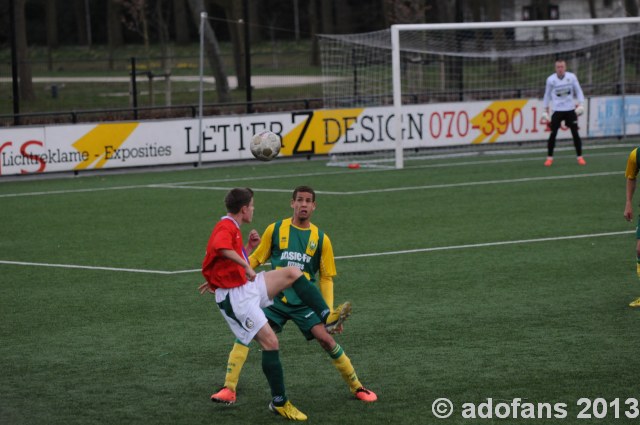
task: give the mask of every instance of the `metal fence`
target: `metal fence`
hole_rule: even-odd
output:
[[[11,62],[7,60],[0,64],[0,98],[5,99],[0,105],[0,126],[60,123],[188,117],[196,116],[199,97],[198,55],[156,57],[131,57],[115,59],[93,58],[91,51],[79,49],[78,58],[69,59],[43,58],[30,60],[35,100],[19,100],[19,115],[13,115]],[[244,87],[244,78],[237,80],[231,54],[223,55],[230,89],[229,100],[221,103],[215,88],[215,82],[205,62],[204,95],[204,112],[208,115],[317,108],[322,106],[322,80],[320,67],[311,65],[309,50],[303,51],[280,46],[252,55],[251,103],[247,104],[247,93]]]

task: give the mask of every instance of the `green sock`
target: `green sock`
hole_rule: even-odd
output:
[[[262,368],[270,387],[274,405],[279,406],[283,406],[287,400],[285,392],[283,368],[279,358],[279,350],[265,351],[262,352]]]
[[[318,289],[303,275],[293,283],[292,287],[301,300],[319,316],[323,322],[325,322],[330,313],[330,309]]]

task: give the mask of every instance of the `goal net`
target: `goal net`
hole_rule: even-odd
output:
[[[556,59],[565,59],[568,71],[576,73],[586,97],[609,96],[623,96],[640,93],[640,18],[613,18],[584,20],[489,22],[483,23],[394,25],[388,30],[362,34],[319,36],[323,74],[326,78],[323,88],[325,108],[337,109],[358,108],[383,108],[379,114],[389,113],[390,128],[386,143],[380,143],[380,152],[371,163],[402,168],[408,152],[419,152],[424,148],[478,144],[476,138],[469,142],[474,130],[489,128],[473,122],[475,113],[471,109],[482,106],[482,102],[519,99],[539,99],[540,106],[530,102],[527,111],[520,109],[520,116],[512,110],[493,118],[492,125],[499,130],[512,125],[527,140],[546,140],[546,133],[537,127],[527,126],[526,122],[539,119],[546,78],[553,73]],[[348,154],[357,153],[361,164],[366,165],[373,149],[357,149],[333,155],[333,164],[349,163]],[[409,142],[410,127],[421,109],[424,116],[420,124],[430,128],[426,131],[420,127],[420,142]],[[484,143],[502,142],[509,138],[485,137]],[[432,109],[445,111],[434,118]],[[443,114],[450,110],[450,120]]]

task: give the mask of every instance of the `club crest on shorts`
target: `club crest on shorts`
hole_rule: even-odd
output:
[[[245,323],[245,327],[248,329],[252,329],[254,327],[254,323],[250,318],[246,318]]]

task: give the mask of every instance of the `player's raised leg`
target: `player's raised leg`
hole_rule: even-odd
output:
[[[286,267],[284,268],[265,272],[265,281],[269,298],[272,299],[279,293],[285,289],[291,287],[305,304],[313,310],[321,319],[325,324],[330,325],[327,321],[330,313],[330,309],[326,303],[318,289],[305,277],[301,270],[295,267]]]

